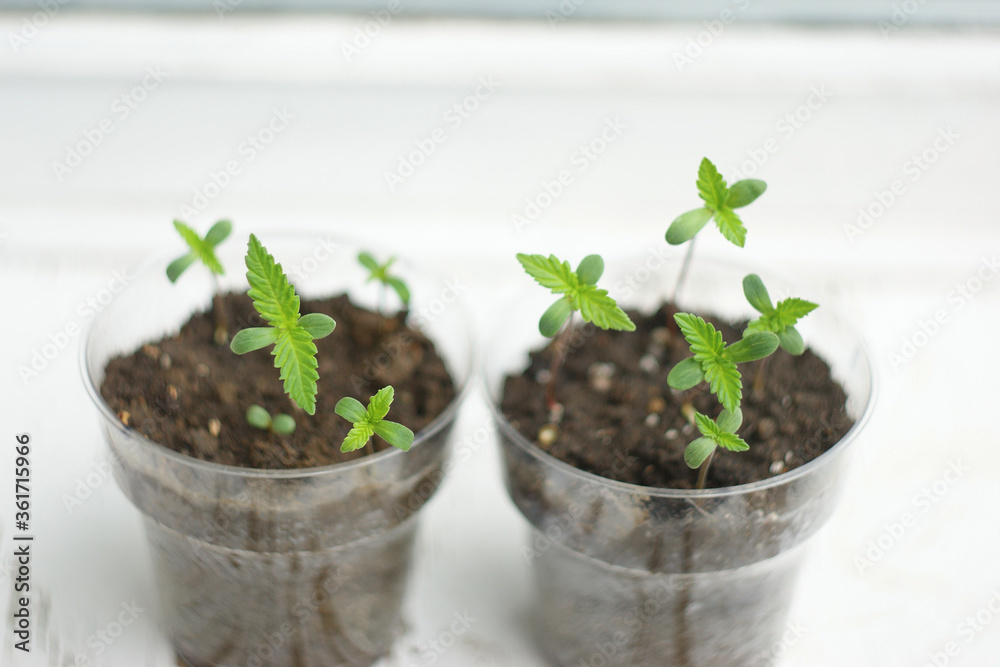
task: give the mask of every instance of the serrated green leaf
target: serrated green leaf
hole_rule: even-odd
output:
[[[741,363],[758,360],[772,354],[777,348],[779,343],[778,338],[775,334],[769,331],[748,332],[741,340],[725,348],[725,355],[735,363]]]
[[[769,294],[760,277],[756,274],[749,274],[743,280],[743,288],[746,298],[753,308],[764,314],[771,313],[774,309]]]
[[[783,327],[793,326],[803,317],[817,308],[817,304],[798,298],[791,297],[778,302],[775,307],[776,318]]]
[[[266,409],[258,405],[252,405],[247,409],[245,417],[248,424],[256,428],[263,430],[267,430],[272,426],[272,421],[270,416]]]
[[[674,318],[696,359],[700,362],[722,356],[725,345],[722,335],[709,323],[700,317],[689,313],[676,313]]]
[[[716,443],[710,438],[702,436],[689,443],[684,452],[684,459],[689,468],[696,469],[700,467],[708,458],[716,448]]]
[[[213,273],[219,275],[223,275],[224,271],[222,266],[215,254],[214,247],[199,237],[195,231],[184,223],[175,219],[173,222],[175,228],[198,259]]]
[[[338,401],[335,407],[335,413],[352,423],[360,422],[364,420],[367,414],[364,405],[357,400],[351,397],[344,397]]]
[[[300,301],[282,270],[281,265],[276,263],[254,234],[250,234],[245,262],[247,269],[246,277],[250,285],[249,296],[253,299],[255,308],[266,321],[273,326],[292,328],[296,326],[299,316]]]
[[[408,288],[402,280],[396,277],[388,276],[386,278],[386,283],[394,289],[404,306],[408,306],[410,299],[410,293]]]
[[[579,285],[579,279],[570,267],[569,263],[558,260],[553,254],[547,257],[537,254],[518,254],[517,258],[526,272],[540,284],[558,294],[569,293]]]
[[[370,400],[366,412],[366,418],[370,424],[375,425],[387,415],[394,397],[394,390],[392,386],[386,386],[378,391]]]
[[[700,413],[695,413],[695,419],[696,425],[703,436],[708,437],[718,445],[730,451],[744,451],[750,448],[747,443],[738,436],[731,432],[722,429],[720,425]]]
[[[170,282],[174,283],[187,268],[197,260],[197,256],[192,252],[189,253],[175,260],[169,264],[166,270],[166,274]]]
[[[756,179],[745,179],[733,183],[729,188],[729,193],[726,203],[727,207],[733,209],[740,208],[750,204],[763,194],[767,187],[764,181]]]
[[[263,348],[274,343],[277,339],[278,335],[278,330],[268,327],[254,327],[239,331],[232,339],[230,343],[230,347],[233,352],[240,355]]]
[[[227,220],[220,220],[210,228],[205,237],[204,241],[213,247],[216,247],[230,235],[232,228],[232,223]]]
[[[349,452],[358,450],[366,446],[374,432],[373,428],[364,421],[352,427],[345,438],[341,446],[341,452]]]
[[[728,196],[728,190],[724,180],[713,163],[704,157],[700,164],[698,173],[697,186],[700,196],[709,208],[716,212],[725,207]]]
[[[294,418],[284,413],[276,415],[273,419],[271,428],[275,433],[283,435],[288,435],[294,432],[296,425]]]
[[[576,272],[580,284],[594,286],[603,274],[604,270],[604,261],[600,255],[593,254],[585,257],[580,263]]]
[[[803,353],[805,348],[803,339],[797,329],[793,326],[789,326],[783,331],[777,334],[780,346],[786,351],[791,354],[797,356]]]
[[[569,297],[563,297],[551,305],[543,314],[539,322],[539,330],[542,335],[550,338],[556,336],[569,317],[573,310]]]
[[[681,215],[672,222],[667,231],[665,237],[667,242],[672,245],[679,245],[693,238],[707,223],[713,217],[713,211],[706,207],[702,207],[687,212]]]
[[[591,285],[582,285],[576,291],[573,305],[579,310],[582,318],[587,321],[602,329],[612,329],[622,331],[635,331],[635,326],[628,316],[608,294],[606,290],[597,288]]]
[[[313,340],[324,338],[334,331],[337,323],[330,317],[321,313],[313,313],[302,316],[297,323],[309,333]]]
[[[714,216],[718,228],[725,238],[734,244],[741,248],[745,246],[746,234],[746,229],[738,215],[732,209],[726,208],[717,209]]]
[[[373,426],[374,432],[391,445],[403,451],[408,451],[413,443],[414,435],[410,429],[398,423],[386,420],[383,420]]]
[[[680,391],[685,391],[692,388],[705,380],[705,378],[701,363],[694,357],[689,357],[674,365],[668,375],[667,381],[669,386],[674,389]]]
[[[739,372],[735,364],[725,353],[725,345],[721,334],[709,323],[697,316],[685,313],[677,313],[674,318],[689,345],[694,357],[700,363],[711,392],[715,394],[724,407],[733,412],[737,409],[742,398],[742,386]]]
[[[317,349],[309,333],[300,327],[280,329],[272,353],[275,359],[275,367],[280,370],[279,377],[284,382],[283,389],[295,403],[310,415],[315,413],[315,398],[317,393],[318,363],[316,359]]]

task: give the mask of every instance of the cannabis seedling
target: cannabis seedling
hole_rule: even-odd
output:
[[[677,313],[674,318],[690,347],[692,355],[676,364],[667,376],[668,386],[679,391],[686,391],[705,381],[724,409],[715,422],[699,412],[694,412],[694,422],[703,435],[688,445],[684,455],[685,461],[691,468],[697,468],[707,461],[717,446],[734,451],[743,451],[749,447],[734,433],[743,421],[740,406],[742,395],[742,379],[736,364],[764,358],[773,353],[779,345],[778,337],[770,331],[745,331],[742,339],[727,346],[722,335],[712,324],[693,314]],[[708,468],[707,464],[700,470],[698,488],[703,488]]]
[[[376,279],[380,284],[380,290],[378,306],[378,312],[382,315],[384,298],[388,287],[392,288],[400,298],[404,308],[408,307],[410,299],[410,292],[404,281],[396,276],[389,274],[389,269],[396,259],[391,258],[382,265],[369,252],[360,252],[357,258],[360,264],[370,271],[366,283]]]
[[[257,405],[251,405],[246,412],[246,421],[251,426],[263,430],[282,435],[287,435],[295,431],[296,425],[294,419],[290,416],[286,414],[278,414],[272,417],[264,407]]]
[[[335,321],[327,315],[316,313],[299,316],[300,300],[283,271],[255,236],[250,234],[245,261],[250,288],[248,294],[253,301],[254,307],[269,326],[243,329],[234,336],[230,346],[235,354],[244,354],[273,344],[274,366],[279,369],[285,391],[295,403],[309,414],[315,414],[318,374],[317,349],[313,340],[325,337],[333,331],[336,325]]]
[[[672,222],[665,235],[667,242],[672,245],[678,245],[691,240],[671,300],[675,303],[687,274],[693,252],[695,235],[713,218],[725,239],[742,248],[745,244],[747,230],[735,209],[746,206],[758,198],[766,189],[766,182],[756,179],[745,179],[728,186],[713,163],[704,157],[700,164],[696,183],[699,196],[705,203],[702,207],[682,214]]]
[[[383,388],[370,398],[367,409],[357,400],[351,397],[343,397],[335,406],[335,413],[351,422],[352,426],[341,446],[341,452],[349,452],[370,446],[371,436],[377,435],[394,447],[407,452],[413,443],[414,435],[412,431],[403,425],[385,419],[394,397],[394,390],[391,385]]]
[[[744,293],[749,303],[762,315],[748,324],[747,331],[770,331],[777,335],[781,348],[793,355],[801,355],[804,351],[804,342],[795,325],[800,319],[817,308],[817,304],[798,298],[786,298],[773,305],[770,297],[761,279],[755,274],[749,274],[743,280]],[[767,362],[766,358],[758,367],[753,383],[755,391],[762,390],[764,373]]]
[[[215,252],[215,248],[230,235],[232,226],[229,220],[220,220],[211,227],[203,239],[192,228],[180,221],[174,219],[173,224],[178,233],[189,247],[189,252],[170,263],[165,271],[168,278],[173,284],[185,270],[198,260],[209,270],[214,285],[213,312],[215,323],[213,338],[217,344],[224,344],[228,337],[228,325],[218,283],[217,276],[223,274],[224,270]]]
[[[539,322],[539,330],[542,335],[550,338],[558,336],[555,340],[549,378],[546,390],[546,402],[550,412],[556,408],[555,388],[558,374],[565,356],[568,340],[572,330],[572,314],[578,311],[583,320],[603,329],[634,331],[635,325],[606,290],[597,288],[596,284],[604,272],[604,260],[598,255],[589,255],[582,260],[575,273],[568,262],[559,260],[554,254],[548,257],[538,254],[518,254],[517,259],[528,274],[541,285],[562,296],[545,311]]]

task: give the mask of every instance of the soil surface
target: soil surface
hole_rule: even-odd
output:
[[[329,299],[301,301],[301,313],[326,313],[338,323],[332,334],[317,341],[319,374],[316,414],[310,417],[286,396],[269,347],[240,356],[213,342],[214,319],[211,312],[195,314],[176,335],[145,345],[130,356],[116,357],[108,363],[100,394],[124,424],[172,450],[203,460],[251,468],[282,469],[322,466],[365,456],[365,449],[343,455],[338,448],[351,425],[333,412],[338,399],[349,395],[367,405],[369,396],[390,383],[396,391],[388,419],[404,424],[416,433],[442,413],[455,396],[455,385],[431,342],[418,331],[405,326],[405,312],[390,318],[353,306],[345,295]],[[245,294],[230,293],[222,297],[231,336],[242,328],[265,325]],[[279,435],[248,426],[244,413],[253,403],[263,406],[270,414],[285,413],[294,416],[297,426],[291,435]],[[391,447],[376,436],[372,440],[375,451]]]
[[[691,355],[686,342],[674,326],[667,328],[667,307],[650,316],[628,312],[637,329],[629,333],[601,330],[587,324],[575,330],[555,394],[564,411],[561,417],[549,414],[544,397],[553,345],[532,353],[530,367],[521,375],[506,378],[501,410],[516,429],[555,457],[585,471],[622,482],[662,488],[695,488],[698,474],[682,461],[686,445],[701,434],[682,416],[681,405],[689,401],[695,409],[714,418],[721,410],[704,383],[683,394],[668,388],[667,375],[675,363]],[[846,413],[846,394],[832,377],[828,365],[808,349],[800,357],[793,356],[780,349],[763,361],[739,364],[743,380],[743,423],[738,433],[750,446],[750,451],[732,452],[716,449],[705,487],[714,488],[759,481],[803,465],[835,445],[855,423]],[[746,323],[731,324],[702,314],[720,330],[728,344],[738,340]],[[758,378],[757,370],[764,364],[764,371]]]

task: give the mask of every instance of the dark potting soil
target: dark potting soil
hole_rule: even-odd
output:
[[[687,344],[675,327],[667,328],[667,307],[650,316],[628,312],[637,328],[635,332],[602,331],[590,325],[577,328],[559,378],[556,398],[565,410],[554,429],[544,396],[553,344],[530,354],[530,365],[523,374],[506,378],[501,410],[517,431],[555,457],[581,469],[613,480],[653,487],[687,489],[696,487],[697,471],[689,469],[682,459],[685,446],[700,434],[681,413],[681,405],[688,400],[700,412],[715,417],[719,411],[717,399],[709,393],[705,383],[683,394],[668,388],[667,375],[674,364],[690,355]],[[828,365],[808,349],[800,356],[793,356],[779,349],[766,360],[740,364],[743,381],[743,423],[738,432],[750,446],[749,452],[716,451],[706,482],[707,489],[760,481],[800,466],[828,450],[842,438],[855,422],[846,414],[846,394],[832,376]],[[746,322],[732,324],[707,316],[729,344],[739,339]],[[542,441],[555,432],[556,439],[545,446],[540,444],[539,431],[548,425]],[[756,371],[765,364],[758,383]]]
[[[213,343],[214,320],[211,311],[194,315],[177,334],[143,346],[132,354],[110,360],[100,394],[124,423],[155,442],[197,459],[250,468],[287,469],[328,465],[365,456],[365,450],[343,454],[338,447],[352,425],[333,412],[338,399],[349,395],[367,405],[368,398],[385,385],[393,385],[395,395],[388,418],[418,432],[444,411],[455,395],[455,385],[433,345],[423,334],[405,325],[405,315],[386,317],[354,306],[345,295],[328,299],[301,301],[301,313],[325,313],[338,323],[331,335],[317,341],[320,382],[315,415],[307,415],[286,396],[269,348],[237,356],[225,345]],[[232,293],[222,297],[231,336],[239,329],[264,325],[247,295]],[[285,413],[294,416],[297,428],[291,435],[279,435],[251,427],[245,420],[246,409],[256,403],[272,414]],[[376,436],[372,441],[375,451],[391,447]]]

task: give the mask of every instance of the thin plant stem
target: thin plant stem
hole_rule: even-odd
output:
[[[715,454],[715,450],[713,450],[700,468],[696,485],[696,490],[704,490],[709,469]]]
[[[568,349],[568,341],[573,329],[573,312],[557,335],[552,347],[552,357],[549,370],[549,379],[546,388],[545,396],[547,409],[552,412],[558,404],[555,394],[555,389]]]
[[[763,392],[764,384],[765,370],[770,357],[765,357],[759,361],[757,368],[755,372],[752,386],[755,394],[760,394]]]
[[[367,442],[364,449],[367,455],[374,455],[375,451],[371,437]]]
[[[212,279],[214,289],[213,302],[213,313],[214,323],[213,340],[216,344],[221,345],[227,344],[229,338],[228,333],[228,320],[218,280],[213,272]]]
[[[676,306],[681,290],[686,280],[692,259],[694,246],[696,237],[690,240],[688,244],[688,248],[684,259],[680,273],[671,298],[672,303]]]

